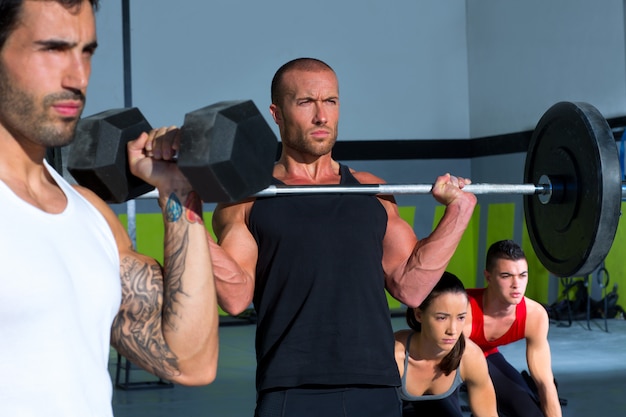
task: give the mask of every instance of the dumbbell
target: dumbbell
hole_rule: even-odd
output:
[[[181,131],[181,141],[176,163],[204,202],[231,202],[241,200],[269,186],[276,157],[278,140],[252,100],[218,102],[186,114]],[[153,187],[131,174],[128,164],[126,146],[128,141],[136,139],[142,132],[149,132],[152,128],[138,108],[123,108],[104,111],[81,119],[78,124],[75,137],[68,153],[67,169],[77,183],[90,189],[108,203],[121,203],[151,191]]]

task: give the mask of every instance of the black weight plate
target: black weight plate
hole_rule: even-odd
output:
[[[559,102],[545,112],[534,130],[529,147],[525,164],[524,183],[540,184],[541,175],[546,175],[553,183],[555,194],[548,204],[542,204],[537,195],[524,195],[525,217],[530,240],[540,262],[553,274],[559,277],[584,276],[596,269],[605,258],[613,243],[620,215],[621,199],[621,177],[617,147],[609,125],[599,111],[588,103]]]

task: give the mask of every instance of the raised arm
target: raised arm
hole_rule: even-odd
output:
[[[526,298],[527,310],[527,315],[525,329],[527,350],[526,354],[529,371],[537,387],[542,411],[546,417],[561,417],[562,413],[551,365],[551,354],[548,340],[549,318],[544,308],[538,303],[530,299]]]
[[[474,343],[470,340],[466,338],[466,348],[461,363],[461,375],[468,389],[468,398],[471,411],[473,416],[478,417],[492,417],[497,416],[497,409],[495,392],[488,370],[487,362],[481,349]]]
[[[418,240],[411,226],[401,219],[395,201],[390,197],[380,199],[388,212],[388,223],[383,245],[383,267],[386,274],[386,286],[391,295],[410,307],[417,307],[432,289],[446,268],[459,243],[472,215],[476,202],[475,195],[462,191],[463,186],[471,182],[466,179],[458,179],[447,174],[437,178],[432,191],[433,195],[438,202],[446,206],[444,215],[431,234],[423,239]]]
[[[132,362],[165,379],[187,385],[200,385],[212,382],[216,374],[218,351],[218,314],[212,266],[206,232],[202,219],[202,203],[174,162],[148,156],[147,148],[153,140],[164,131],[154,131],[149,134],[144,134],[128,145],[129,161],[133,174],[156,186],[159,191],[158,201],[163,213],[165,235],[164,240],[164,262],[162,268],[155,260],[134,251],[128,235],[110,209],[102,203],[96,203],[109,222],[116,238],[120,254],[120,269],[122,285],[122,303],[112,327],[111,343],[118,351]]]

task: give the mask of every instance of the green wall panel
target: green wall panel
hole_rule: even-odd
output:
[[[490,245],[497,241],[502,240],[513,239],[514,235],[515,219],[515,203],[500,203],[498,204],[490,204],[487,210],[488,214],[487,219],[486,241],[485,254]],[[480,259],[481,262],[484,267],[484,259]]]

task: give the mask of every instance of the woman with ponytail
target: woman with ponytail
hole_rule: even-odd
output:
[[[431,415],[441,417],[463,417],[459,400],[460,385],[466,384],[470,409],[474,417],[497,417],[495,392],[489,375],[485,358],[480,348],[471,341],[464,338],[463,332],[469,301],[462,282],[453,274],[444,271],[443,276],[419,307],[407,309],[406,318],[409,329],[395,332],[395,356],[403,384],[399,389],[404,404],[403,411],[404,417]]]

